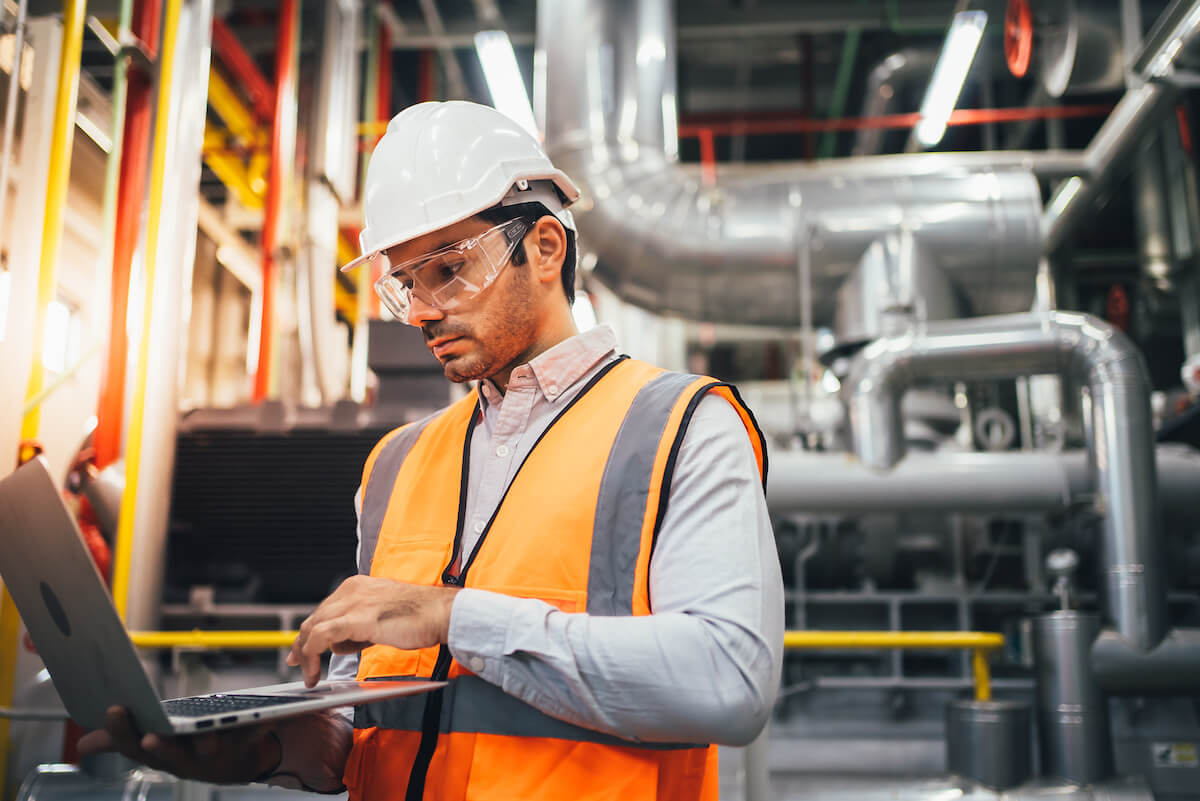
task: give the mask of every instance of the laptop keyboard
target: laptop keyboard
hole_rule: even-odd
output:
[[[297,697],[230,694],[218,694],[209,696],[180,698],[167,700],[162,703],[168,715],[184,717],[199,717],[227,712],[233,712],[310,700],[310,698]]]

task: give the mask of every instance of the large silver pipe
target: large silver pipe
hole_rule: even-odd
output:
[[[884,471],[899,462],[905,451],[899,400],[909,385],[924,381],[1010,378],[1038,374],[1069,375],[1088,389],[1092,409],[1089,448],[1095,467],[1096,504],[1103,517],[1103,546],[1108,610],[1119,632],[1142,652],[1160,643],[1167,629],[1162,543],[1155,499],[1156,483],[1148,375],[1139,351],[1126,336],[1106,322],[1085,314],[1053,312],[1042,314],[1008,315],[923,325],[902,335],[878,339],[856,356],[842,391],[848,407],[856,452],[866,466]]]
[[[1185,629],[1177,628],[1170,631],[1157,647],[1148,652],[1137,651],[1115,632],[1107,631],[1101,633],[1092,646],[1091,653],[1092,670],[1096,681],[1105,692],[1116,695],[1194,695],[1200,678],[1200,629]]]
[[[767,501],[772,514],[852,515],[907,512],[1003,514],[1056,511],[1093,495],[1094,482],[1085,452],[910,453],[887,474],[869,468],[848,454],[801,451],[772,451]],[[1161,445],[1156,450],[1159,504],[1165,516],[1191,522],[1200,521],[1200,506],[1196,502],[1196,491],[1200,484],[1200,451],[1177,445]]]
[[[1194,41],[1200,31],[1200,0],[1178,0],[1163,13],[1160,23],[1148,39],[1148,49],[1136,60],[1137,82],[1126,92],[1086,149],[1086,158],[1090,176],[1073,178],[1061,185],[1048,203],[1042,218],[1045,251],[1052,252],[1062,245],[1077,223],[1088,216],[1096,199],[1119,169],[1128,164],[1127,156],[1143,143],[1152,126],[1170,106],[1177,93],[1170,81],[1176,55]]]
[[[585,201],[578,206],[582,262],[624,299],[652,309],[710,321],[794,326],[800,322],[798,265],[800,248],[809,249],[814,324],[825,325],[832,319],[834,293],[872,241],[899,230],[910,230],[965,296],[973,313],[1009,312],[1030,308],[1040,244],[1038,183],[1028,169],[970,168],[956,156],[935,153],[924,171],[910,171],[911,163],[889,175],[873,159],[827,166],[772,165],[767,170],[722,170],[714,187],[677,164],[674,4],[663,0],[558,0],[538,5],[538,47],[535,59],[535,100],[551,158],[584,187]]]
[[[937,50],[925,48],[906,48],[889,55],[873,68],[868,76],[864,102],[859,117],[867,118],[884,115],[898,102],[897,94],[912,82],[927,80],[935,65],[939,54]],[[856,134],[852,153],[856,156],[876,155],[881,149],[884,129],[861,129]]]

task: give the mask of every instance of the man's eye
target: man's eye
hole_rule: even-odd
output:
[[[401,284],[404,289],[411,291],[414,285],[412,278],[408,277],[404,277],[399,279]]]
[[[445,282],[454,278],[457,274],[465,265],[465,260],[458,259],[442,261],[437,270],[437,277],[440,282]]]

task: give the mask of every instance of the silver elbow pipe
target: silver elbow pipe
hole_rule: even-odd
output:
[[[741,168],[722,166],[715,184],[677,161],[677,101],[673,4],[667,0],[557,0],[538,4],[535,102],[550,158],[583,187],[584,199],[576,205],[582,267],[626,301],[651,309],[706,321],[787,326],[801,324],[799,255],[807,248],[811,269],[812,322],[820,326],[832,322],[836,292],[871,243],[890,233],[909,230],[978,314],[1013,312],[1030,308],[1040,247],[1040,190],[1024,156],[941,153],[839,160],[825,165],[776,164]]]
[[[1119,633],[1140,651],[1150,650],[1162,640],[1167,630],[1162,546],[1156,501],[1156,473],[1148,377],[1141,355],[1126,336],[1102,320],[1084,314],[1053,312],[1045,314],[1007,315],[925,325],[898,336],[881,338],[859,352],[843,385],[857,457],[868,467],[887,471],[904,456],[905,448],[899,406],[904,390],[920,381],[1008,378],[1034,374],[1071,375],[1087,388],[1092,410],[1089,449],[1095,472],[1096,504],[1104,519],[1103,536],[1107,610]]]

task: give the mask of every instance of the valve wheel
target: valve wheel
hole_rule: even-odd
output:
[[[1029,0],[1008,0],[1005,17],[1004,30],[1004,49],[1006,61],[1011,73],[1016,77],[1021,78],[1025,76],[1030,65],[1033,43],[1033,24]]]

